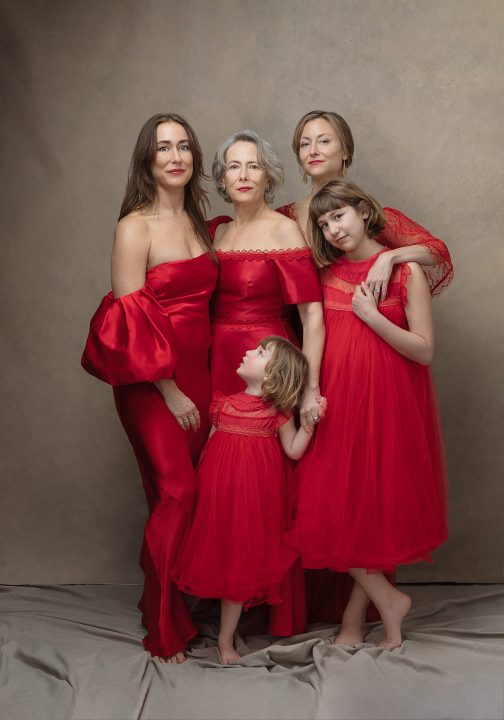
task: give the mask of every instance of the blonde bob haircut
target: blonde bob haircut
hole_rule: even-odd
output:
[[[265,349],[270,345],[274,346],[273,354],[266,366],[266,376],[262,384],[262,396],[265,401],[270,402],[278,409],[282,411],[289,411],[300,404],[307,380],[308,374],[308,361],[301,351],[285,338],[278,336],[269,336],[259,341],[259,346]]]
[[[309,240],[314,260],[318,268],[329,265],[343,253],[325,240],[323,232],[318,223],[319,218],[327,213],[348,206],[352,207],[361,213],[368,212],[368,217],[363,219],[366,233],[370,237],[375,237],[382,231],[386,223],[386,217],[382,208],[374,198],[354,183],[344,178],[338,178],[324,185],[313,197],[310,203],[309,216],[310,236]]]
[[[351,166],[354,152],[354,142],[352,133],[349,125],[342,116],[334,112],[328,111],[315,110],[307,113],[299,120],[294,131],[292,143],[292,147],[299,164],[299,158],[300,144],[305,125],[312,120],[321,118],[325,120],[331,125],[337,136],[341,144],[343,152],[348,158],[342,162],[345,169]]]
[[[265,192],[265,203],[271,203],[284,181],[284,171],[283,166],[276,152],[271,144],[259,136],[254,130],[244,130],[235,133],[227,138],[217,149],[212,166],[212,174],[217,191],[226,202],[231,202],[224,184],[224,177],[227,166],[226,158],[228,150],[236,143],[241,141],[253,143],[257,149],[258,164],[267,174],[269,184]]]

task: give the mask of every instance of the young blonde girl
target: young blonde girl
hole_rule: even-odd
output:
[[[311,432],[295,426],[292,411],[300,402],[307,378],[308,364],[302,353],[285,338],[270,336],[261,341],[256,349],[247,351],[236,372],[246,384],[245,391],[229,396],[217,392],[210,409],[212,429],[197,471],[197,499],[193,524],[181,550],[174,577],[179,589],[202,598],[221,598],[221,624],[218,639],[219,656],[224,665],[239,659],[232,640],[242,609],[260,603],[277,604],[281,602],[280,583],[299,555],[284,543],[288,514],[288,467],[286,458],[299,459],[309,444]]]
[[[370,598],[382,617],[386,636],[380,646],[391,650],[402,643],[401,624],[410,606],[410,598],[389,583],[383,572],[391,572],[400,564],[430,559],[431,551],[446,540],[445,465],[440,427],[429,366],[435,349],[429,289],[421,268],[415,263],[405,263],[394,267],[386,297],[371,292],[364,280],[384,249],[375,238],[384,227],[385,217],[377,201],[350,181],[340,178],[325,185],[311,200],[310,213],[313,257],[321,270],[326,340],[321,372],[321,391],[328,399],[327,417],[319,427],[309,450],[298,466],[300,493],[296,523],[291,535],[292,545],[300,552],[303,566],[349,572],[355,581],[336,642],[351,645],[362,642],[365,634],[365,611]]]

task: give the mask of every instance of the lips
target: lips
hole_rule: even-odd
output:
[[[184,171],[184,169],[176,168],[178,169],[175,169],[168,171],[170,175],[171,174],[178,175],[183,173]]]
[[[248,187],[241,187],[237,188],[237,191],[240,192],[246,192],[252,190],[252,188],[247,186]]]
[[[321,160],[314,160],[309,162],[310,165],[318,165],[323,163],[325,161]]]

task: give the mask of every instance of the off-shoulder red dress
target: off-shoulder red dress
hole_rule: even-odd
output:
[[[287,250],[259,251],[217,251],[219,266],[219,276],[211,307],[212,323],[211,371],[213,390],[230,395],[243,389],[243,381],[235,374],[246,350],[256,347],[259,341],[266,336],[276,334],[298,343],[291,321],[291,305],[321,301],[320,286],[317,273],[308,248]],[[282,585],[282,603],[270,610],[269,630],[272,634],[290,636],[304,632],[306,624],[304,581],[301,567],[297,561]],[[220,216],[208,223],[212,237],[219,224],[233,220],[227,216]]]
[[[289,416],[279,411],[259,397],[241,392],[228,397],[216,392],[210,411],[211,421],[217,429],[204,448],[197,471],[197,494],[194,519],[181,551],[173,577],[180,589],[189,594],[205,598],[220,598],[243,604],[245,608],[262,603],[273,605],[281,603],[280,585],[298,555],[287,547],[284,538],[287,527],[288,472],[286,459],[277,436],[279,427],[289,420]]]
[[[430,369],[406,358],[395,350],[355,315],[350,304],[355,288],[364,279],[376,259],[375,255],[362,261],[351,262],[343,256],[321,272],[326,332],[326,343],[321,369],[321,391],[328,399],[327,417],[318,427],[308,451],[298,464],[299,498],[295,527],[291,534],[293,547],[300,551],[303,567],[346,571],[352,567],[391,571],[401,564],[430,559],[431,552],[447,539],[446,502],[446,477],[442,436]],[[408,329],[406,316],[408,264],[394,267],[387,298],[379,303],[379,312],[399,327]]]
[[[114,395],[118,414],[135,453],[144,485],[149,512],[145,530],[140,562],[145,575],[144,592],[139,604],[148,633],[143,644],[154,656],[170,656],[183,649],[196,632],[182,596],[171,579],[176,553],[190,523],[195,490],[194,466],[209,431],[208,412],[211,396],[209,364],[210,331],[209,304],[217,276],[217,268],[208,255],[204,254],[195,258],[163,263],[147,270],[145,286],[141,289],[117,299],[110,292],[103,300],[92,320],[82,364],[88,372],[114,386]],[[198,432],[182,431],[153,382],[174,377],[178,387],[199,407],[201,426]]]
[[[398,210],[386,206],[384,210],[387,219],[385,227],[375,239],[389,249],[399,248],[415,244],[426,247],[434,260],[435,265],[423,267],[432,296],[438,295],[450,284],[453,277],[453,267],[448,249],[443,241],[433,236],[424,228]],[[280,207],[276,211],[298,222],[294,202]],[[301,228],[303,232],[306,228]]]

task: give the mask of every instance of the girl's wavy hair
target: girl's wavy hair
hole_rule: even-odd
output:
[[[368,217],[364,219],[365,231],[370,238],[378,235],[384,227],[386,222],[386,217],[382,208],[376,200],[354,183],[344,178],[338,178],[324,185],[313,197],[310,203],[309,216],[309,224],[310,230],[308,238],[315,264],[320,268],[332,264],[334,260],[343,254],[341,250],[334,247],[325,240],[323,232],[318,224],[318,220],[322,215],[347,206],[353,207],[360,212],[368,211]]]
[[[194,231],[203,249],[215,259],[212,243],[205,217],[205,211],[209,204],[206,191],[202,188],[202,182],[210,178],[204,173],[202,150],[194,131],[184,118],[174,113],[159,113],[149,118],[141,129],[131,158],[126,189],[119,216],[119,220],[134,211],[147,212],[157,207],[158,203],[157,185],[152,172],[152,167],[157,151],[157,126],[165,122],[173,122],[182,126],[186,132],[193,160],[193,174],[184,189],[184,205]]]
[[[265,200],[267,204],[273,201],[277,191],[282,185],[284,181],[284,171],[283,166],[276,152],[271,144],[262,138],[254,130],[243,130],[235,133],[227,138],[217,149],[212,166],[212,174],[217,191],[226,202],[231,202],[223,183],[227,165],[226,156],[229,149],[237,142],[241,141],[253,143],[256,147],[259,166],[265,170],[269,181],[269,185],[265,192]]]
[[[278,409],[282,411],[289,411],[299,405],[306,385],[308,374],[308,361],[301,351],[285,338],[278,336],[268,336],[260,341],[259,345],[265,349],[270,345],[274,346],[273,354],[266,366],[266,376],[262,384],[262,396],[264,400],[272,403]]]

